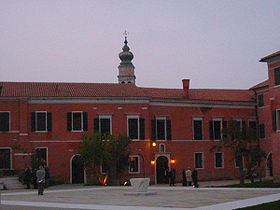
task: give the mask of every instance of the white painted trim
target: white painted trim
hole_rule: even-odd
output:
[[[9,127],[8,131],[0,131],[0,133],[5,133],[10,132],[11,128],[11,112],[9,111],[0,111],[0,113],[8,113],[9,115]]]
[[[9,170],[13,169],[13,162],[12,149],[11,147],[0,147],[0,151],[2,149],[9,149],[10,151],[10,168],[6,168],[9,169],[11,169]],[[0,170],[4,170],[2,169],[0,169]]]
[[[204,169],[204,152],[194,152],[194,166],[193,164],[194,168],[199,169]],[[202,154],[202,168],[197,168],[195,162],[196,158],[195,160],[195,155],[197,154]]]
[[[39,143],[79,143],[83,141],[81,140],[32,140],[29,142],[33,142],[36,143],[34,142]]]
[[[46,163],[48,167],[48,147],[44,146],[40,147],[35,147],[35,150],[40,149],[46,149]]]
[[[30,134],[26,133],[19,133],[19,136],[28,136]]]
[[[140,156],[138,155],[129,155],[129,161],[131,157],[137,157],[138,159],[137,163],[138,165],[138,171],[136,172],[131,172],[130,169],[130,165],[129,167],[129,171],[128,169],[129,174],[140,174],[141,170],[140,166],[141,168]]]
[[[28,156],[32,155],[32,153],[14,153],[14,156]]]
[[[45,100],[43,99],[32,99],[28,101],[28,103],[33,104],[63,104],[72,103],[70,104],[77,103],[93,103],[100,104],[105,103],[114,104],[118,104],[125,103],[123,104],[148,103],[149,105],[160,106],[166,106],[193,107],[197,107],[220,108],[230,108],[237,109],[235,108],[246,109],[255,109],[255,103],[253,102],[244,102],[228,101],[224,102],[216,101],[216,104],[211,101],[199,101],[191,100],[179,102],[174,100],[173,101],[169,100],[163,101],[153,101],[153,99],[133,98],[125,98],[121,99],[113,97],[109,97],[105,99],[103,97],[102,99],[96,98],[89,99],[81,98],[71,98],[67,99],[63,98],[59,99],[55,98],[56,99],[48,98],[48,96]]]
[[[159,152],[163,152],[163,153],[166,152],[166,147],[164,143],[160,143],[159,146]],[[164,150],[162,151],[161,150],[161,146],[164,146]]]
[[[214,162],[215,160],[214,164],[214,168],[217,169],[223,169],[224,167],[224,152],[215,152],[214,157]],[[216,154],[218,154],[218,153],[222,154],[222,167],[217,167],[216,164]]]

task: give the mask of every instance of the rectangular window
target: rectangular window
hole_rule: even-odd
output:
[[[3,131],[9,131],[10,129],[10,112],[2,112],[1,110],[0,115],[0,132]]]
[[[203,139],[202,130],[202,119],[200,118],[194,118],[193,121],[193,129],[194,137],[193,135],[194,140],[201,140]]]
[[[38,147],[36,148],[36,152],[38,156],[38,158],[40,163],[48,165],[48,149],[45,147]]]
[[[210,120],[209,122],[209,126],[210,140],[221,140],[222,136],[221,133],[222,135],[222,119],[213,119],[213,121]]]
[[[203,168],[204,167],[203,164],[203,153],[195,153],[195,168]]]
[[[260,133],[260,137],[261,139],[265,138],[265,125],[264,124],[260,124],[259,127]]]
[[[249,120],[249,128],[256,129],[256,120]]]
[[[156,121],[157,137],[158,140],[166,140],[166,127],[165,120],[161,119],[157,119]]]
[[[219,152],[215,153],[215,168],[223,168],[224,166],[224,160],[223,153]]]
[[[263,107],[264,105],[264,96],[265,95],[262,94],[258,95],[258,105],[259,107]]]
[[[139,137],[139,116],[129,116],[128,119],[128,135],[130,138],[131,139],[137,139],[138,141]]]
[[[11,149],[7,148],[0,148],[0,169],[11,169]]]
[[[72,131],[87,131],[88,129],[88,117],[87,112],[78,111],[74,111],[72,112],[68,112],[67,115],[67,130]]]
[[[138,173],[140,172],[139,168],[140,170],[139,163],[139,156],[130,156],[129,159],[129,173]]]
[[[275,87],[276,86],[280,85],[280,67],[276,68],[274,70],[275,83]]]
[[[99,118],[95,118],[94,121],[94,130],[95,132],[99,132],[102,136],[106,134],[112,134],[112,120],[111,122],[112,118],[112,115],[105,114],[103,115],[99,115]]]

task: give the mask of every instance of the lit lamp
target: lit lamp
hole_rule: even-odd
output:
[[[152,146],[155,147],[156,146],[156,142],[152,142]]]
[[[175,162],[175,160],[173,159],[170,161],[173,165]]]
[[[151,165],[154,165],[155,163],[155,161],[153,160],[151,160]]]

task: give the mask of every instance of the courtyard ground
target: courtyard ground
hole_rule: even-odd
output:
[[[132,196],[124,195],[125,192],[132,191],[131,187],[87,187],[80,185],[61,185],[48,188],[45,192],[43,196],[38,196],[36,190],[27,190],[5,191],[1,191],[1,208],[4,209],[47,209],[92,209],[137,210],[144,209],[142,210],[193,209],[233,209],[278,200],[280,199],[280,189],[264,188],[259,189],[251,188],[209,188],[204,186],[221,186],[227,184],[239,183],[238,180],[203,182],[200,183],[201,188],[183,187],[179,184],[173,188],[166,185],[156,185],[148,187],[150,191],[157,191],[156,195],[137,195]]]

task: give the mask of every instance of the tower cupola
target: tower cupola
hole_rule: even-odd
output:
[[[130,53],[130,48],[128,46],[127,36],[127,32],[125,32],[125,39],[124,44],[125,44],[122,49],[123,51],[119,53],[119,57],[121,61],[119,66],[118,67],[119,71],[118,80],[119,83],[131,83],[135,84],[135,80],[136,78],[134,74],[134,70],[135,68],[131,61],[134,57],[133,53],[131,51]]]

